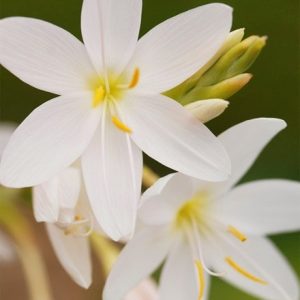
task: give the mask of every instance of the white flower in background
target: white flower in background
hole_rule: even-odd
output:
[[[128,294],[124,299],[125,300],[157,300],[159,299],[157,287],[155,283],[152,280],[148,279],[143,281],[139,284],[139,285],[130,292]]]
[[[12,134],[15,130],[16,129],[16,125],[11,123],[1,122],[0,129],[0,159],[2,156],[2,152],[3,154],[4,149],[8,142]]]
[[[79,167],[69,167],[59,175],[47,182],[33,188],[33,202],[34,214],[37,221],[42,222],[46,222],[46,228],[55,252],[60,262],[76,283],[85,288],[89,287],[91,283],[92,277],[89,236],[95,228],[95,221],[87,200],[83,186]]]
[[[8,236],[4,235],[0,230],[0,264],[4,262],[7,262],[13,260],[15,256],[15,251],[13,246],[11,242],[7,237]]]
[[[15,250],[14,252],[13,246],[8,238],[0,231],[0,263],[4,261],[9,261],[14,258]],[[11,135],[15,129],[17,127],[13,124],[9,123],[4,123],[3,121],[0,126],[0,161],[1,159],[2,153]]]
[[[285,127],[285,122],[277,119],[253,119],[232,127],[218,137],[224,144],[232,160],[233,172],[230,178],[223,183],[209,183],[178,173],[172,174],[161,179],[144,194],[142,204],[139,211],[139,219],[145,225],[124,248],[109,277],[104,292],[103,300],[121,300],[126,292],[152,272],[167,258],[160,279],[159,295],[161,300],[187,300],[208,299],[209,275],[218,276],[238,287],[263,299],[274,300],[299,300],[299,290],[296,276],[284,258],[265,235],[300,230],[299,212],[300,208],[300,184],[289,180],[263,180],[247,183],[234,187],[252,164],[260,152],[273,136]]]
[[[183,173],[205,180],[218,181],[226,179],[230,171],[230,163],[223,147],[210,131],[174,101],[160,94],[187,79],[209,61],[223,44],[228,36],[232,21],[232,8],[222,4],[210,4],[187,11],[162,23],[150,31],[138,41],[142,4],[142,0],[85,0],[83,4],[81,24],[84,45],[68,32],[49,23],[36,19],[17,17],[0,20],[0,60],[2,65],[25,82],[39,89],[62,95],[45,103],[32,112],[14,133],[4,153],[0,171],[0,179],[3,184],[12,187],[34,186],[46,182],[81,157],[82,161],[83,175],[91,205],[99,222],[106,233],[116,240],[131,235],[134,228],[137,204],[140,194],[142,171],[142,151],[167,166]]]

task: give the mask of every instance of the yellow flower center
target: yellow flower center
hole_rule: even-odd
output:
[[[117,102],[123,98],[125,93],[129,90],[134,88],[138,85],[140,78],[140,72],[139,68],[135,68],[130,78],[123,75],[118,77],[108,74],[105,79],[97,78],[91,82],[91,88],[93,92],[92,103],[92,108],[96,108],[102,104],[109,104],[108,106],[110,110],[111,120],[112,122],[117,128],[126,133],[131,133],[132,131],[122,120],[119,114],[117,107]]]
[[[97,107],[105,101],[113,101],[122,99],[127,90],[134,89],[138,85],[140,78],[140,72],[139,68],[135,68],[130,78],[124,75],[117,77],[110,73],[104,78],[106,79],[101,78],[97,78],[91,81],[91,87],[93,92],[92,107],[95,108]]]
[[[175,220],[175,227],[179,229],[180,228],[184,228],[192,226],[194,222],[198,225],[204,225],[206,219],[205,216],[208,210],[208,205],[209,203],[208,198],[206,193],[202,192],[201,192],[199,193],[198,193],[192,198],[184,203],[179,209],[176,215]]]

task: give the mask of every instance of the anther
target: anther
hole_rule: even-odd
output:
[[[205,284],[204,270],[201,262],[197,260],[195,261],[196,265],[198,274],[199,284],[199,289],[198,300],[202,300],[203,299]]]
[[[129,89],[131,89],[137,86],[138,83],[140,78],[140,72],[139,68],[135,68],[131,81],[128,86]]]
[[[263,285],[267,285],[268,284],[265,280],[261,279],[250,273],[244,269],[239,265],[230,257],[226,257],[225,260],[229,265],[230,266],[239,273],[249,279],[255,282],[259,283]]]
[[[229,225],[227,229],[229,233],[230,233],[235,237],[242,242],[245,242],[247,239],[247,237],[237,229],[234,227],[230,225]]]
[[[113,116],[112,119],[112,121],[116,127],[124,132],[129,133],[133,132],[132,131],[129,127],[119,120],[117,117]]]
[[[106,94],[104,87],[101,85],[95,90],[93,99],[92,103],[92,107],[94,108],[98,106],[103,100],[105,96],[105,92]]]

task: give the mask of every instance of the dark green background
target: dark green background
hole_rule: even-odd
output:
[[[298,0],[229,0],[224,2],[234,7],[234,19],[233,30],[242,27],[246,27],[246,36],[254,34],[269,36],[267,46],[251,70],[255,76],[247,87],[232,98],[230,108],[220,117],[208,124],[216,134],[231,126],[245,120],[257,117],[274,117],[281,118],[287,121],[289,127],[277,137],[267,148],[260,157],[245,179],[250,180],[262,178],[283,178],[300,180],[300,127],[299,82],[299,21],[300,9]],[[25,16],[43,19],[56,24],[71,32],[80,38],[80,22],[81,0],[1,0],[1,18],[9,16]],[[0,80],[1,86],[1,94],[0,119],[20,122],[37,106],[53,96],[26,85],[2,68]],[[213,1],[187,0],[144,0],[144,6],[142,26],[142,33],[169,17],[186,10]],[[275,237],[273,239],[287,256],[296,270],[300,275],[299,240],[299,234],[289,234]],[[212,300],[228,299],[247,300],[254,299],[225,284],[218,280],[214,280],[211,296]],[[165,172],[156,164],[148,160],[157,171]]]

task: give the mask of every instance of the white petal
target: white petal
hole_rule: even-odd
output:
[[[74,209],[78,201],[81,189],[81,175],[79,169],[72,167],[68,168],[62,172],[58,178],[58,194],[59,202],[61,207],[66,208]]]
[[[143,196],[142,199],[143,202],[139,210],[138,215],[142,222],[148,225],[158,225],[167,224],[171,222],[176,217],[176,213],[183,203],[188,200],[193,196],[194,192],[192,184],[190,177],[187,176],[180,173],[175,173],[171,178],[169,177],[165,185],[160,194],[150,197],[146,197],[145,201]]]
[[[86,148],[92,137],[99,122],[100,116],[100,111],[91,108],[91,95],[87,93],[70,96],[63,96],[47,102],[34,110],[18,128],[12,136],[3,154],[0,169],[0,182],[5,185],[12,187],[18,187],[33,186],[45,182],[53,177],[68,166],[78,158]]]
[[[86,51],[82,43],[72,35],[61,28],[44,21],[28,18],[16,17],[4,19],[0,21],[0,60],[1,64],[15,75],[25,82],[39,89],[58,94],[72,93],[75,91],[86,90],[88,87],[88,80],[95,72],[90,62]]]
[[[226,179],[230,171],[230,162],[222,145],[206,127],[189,113],[179,104],[173,100],[162,95],[150,96],[142,96],[130,95],[128,98],[120,103],[127,118],[126,123],[132,130],[131,137],[142,150],[151,157],[163,164],[175,170],[194,177],[211,181],[220,181]]]
[[[142,172],[142,153],[130,139],[128,135],[120,130],[113,124],[109,115],[105,116],[105,111],[102,118],[102,123],[89,147],[83,156],[82,161],[83,174],[90,203],[96,217],[103,230],[114,240],[118,240],[130,237],[134,231],[138,201],[140,196]]]
[[[89,242],[88,238],[82,238],[64,235],[64,231],[51,224],[47,224],[46,228],[53,247],[56,254],[60,262],[65,269],[77,284],[84,288],[88,288],[90,286],[92,279],[92,272]]]
[[[73,210],[78,202],[81,186],[81,182],[80,173],[78,169],[74,168],[68,168],[60,174],[47,182],[37,186],[33,190],[33,204],[35,219],[39,222],[54,222],[58,221],[59,214],[60,208],[68,208]]]
[[[8,262],[12,261],[15,257],[15,250],[13,245],[11,241],[0,231],[0,264],[4,262]]]
[[[196,265],[193,259],[192,253],[189,246],[181,241],[181,243],[176,245],[172,250],[164,266],[160,279],[160,289],[159,287],[160,300],[170,300],[168,299],[177,300],[198,299],[199,292],[198,275],[196,271]],[[201,300],[205,300],[208,299],[209,285],[209,280],[208,276],[205,276],[205,293]]]
[[[143,193],[140,203],[142,206],[144,202],[145,202],[150,198],[160,195],[160,194],[164,189],[167,184],[172,178],[176,173],[172,173],[162,177],[161,177],[151,186]]]
[[[225,263],[221,266],[216,266],[226,272],[224,279],[232,284],[261,299],[270,300],[295,300],[299,299],[299,290],[297,277],[285,259],[271,242],[264,238],[254,237],[256,238],[249,238],[245,243],[240,243],[239,241],[230,243],[223,243],[222,248],[225,254],[226,255],[231,257],[238,265],[251,274],[268,283],[266,285],[256,282],[245,277]]]
[[[57,196],[58,184],[56,176],[54,179],[50,180],[43,184],[38,185],[33,188],[33,206],[34,216],[37,222],[55,222],[58,220],[60,207],[59,200]]]
[[[148,279],[143,281],[126,296],[124,300],[159,300],[159,297],[157,287],[153,280]]]
[[[222,45],[229,33],[232,21],[232,8],[223,4],[209,4],[193,9],[167,20],[154,28],[141,38],[139,42],[131,64],[133,68],[138,66],[141,75],[138,89],[152,93],[160,93],[176,86],[192,75],[208,62]]]
[[[103,300],[123,300],[124,296],[133,288],[138,285],[141,281],[150,275],[161,264],[170,248],[172,241],[164,228],[158,227],[147,228],[139,232],[124,248],[114,266],[108,278],[104,289]]]
[[[226,195],[222,200],[217,202],[216,204],[220,214],[218,218],[222,219],[226,223],[235,226],[245,233],[262,235],[279,233],[300,230],[300,220],[299,216],[300,210],[300,183],[286,180],[262,180],[241,185],[235,188]]]
[[[257,118],[259,119],[254,119],[243,122],[230,128],[220,135],[219,138],[225,147],[231,160],[232,166],[232,172],[230,178],[225,182],[221,184],[224,190],[228,190],[241,179],[254,162],[263,149],[277,133],[286,127],[286,124],[283,120],[270,118]]]
[[[82,33],[84,42],[95,67],[99,73],[103,73],[105,70],[117,73],[121,72],[128,62],[132,55],[136,47],[140,26],[141,18],[142,0],[85,0],[83,4],[82,15]]]
[[[195,117],[203,123],[205,123],[217,117],[223,113],[228,106],[229,102],[224,100],[218,99],[211,99],[207,100],[201,100],[185,105],[185,108],[189,110]]]
[[[1,155],[11,136],[15,129],[16,129],[17,125],[8,123],[1,123],[0,126],[0,157],[1,159]]]

